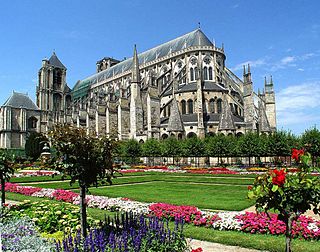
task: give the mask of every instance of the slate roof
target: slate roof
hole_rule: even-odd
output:
[[[219,126],[218,129],[221,130],[235,130],[235,127],[233,119],[231,110],[227,100],[225,98],[224,104],[222,108],[222,112],[220,118]]]
[[[177,102],[175,98],[173,98],[171,105],[171,114],[168,121],[168,132],[183,132],[184,130],[182,121],[178,106]]]
[[[213,113],[207,113],[205,114],[204,115],[204,122],[214,122],[219,123],[221,114]],[[198,118],[197,117],[197,113],[192,113],[194,114],[183,114],[182,113],[181,118],[184,123],[189,122],[193,122],[197,123]],[[244,121],[245,120],[241,117],[236,116],[232,114],[232,119],[234,123],[243,123]],[[168,117],[166,118],[161,118],[161,124],[168,124],[169,119]]]
[[[49,64],[56,67],[64,69],[66,69],[66,68],[61,62],[56,55],[54,51],[53,53],[49,60]]]
[[[215,83],[211,81],[204,81],[203,90],[204,91],[226,91],[226,89],[216,83]],[[177,90],[175,90],[175,93],[192,92],[196,92],[197,90],[197,83],[193,82],[191,83],[189,83],[182,86]],[[171,95],[172,95],[172,88],[171,88],[164,93],[164,96]]]
[[[178,51],[191,47],[196,46],[213,46],[213,44],[199,28],[193,31],[170,41],[138,54],[139,64],[144,64]],[[133,58],[131,57],[107,69],[93,75],[77,83],[73,89],[75,99],[78,98],[77,89],[84,89],[88,90],[89,86],[99,81],[103,80],[132,69],[133,63]]]
[[[31,110],[39,110],[39,109],[29,97],[27,94],[20,93],[12,91],[14,92],[12,94],[3,105],[5,107],[19,108],[23,108]]]

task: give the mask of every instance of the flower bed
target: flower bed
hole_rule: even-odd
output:
[[[266,214],[262,213],[258,214],[249,212],[223,212],[215,213],[206,211],[202,211],[195,207],[189,206],[179,206],[163,203],[144,203],[130,200],[126,198],[110,198],[102,196],[87,195],[86,200],[89,207],[104,209],[113,211],[128,212],[132,212],[136,214],[151,215],[161,218],[167,218],[172,219],[177,218],[181,218],[186,222],[191,223],[197,226],[205,226],[221,230],[235,230],[252,233],[266,233],[275,235],[284,234],[285,230],[284,223],[277,219],[277,214],[272,214],[270,219]],[[6,191],[39,197],[47,197],[79,205],[80,198],[78,194],[67,190],[38,188],[29,186],[21,186],[17,184],[10,183],[6,183]],[[311,239],[320,240],[320,222],[308,217],[301,216],[294,224],[292,233],[294,237],[300,237],[306,239]]]
[[[17,177],[34,176],[48,176],[57,175],[61,173],[57,171],[40,170],[22,170],[17,173],[14,174],[13,177]]]

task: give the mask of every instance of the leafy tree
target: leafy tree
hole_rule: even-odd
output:
[[[35,132],[31,132],[26,141],[25,147],[25,151],[26,155],[32,159],[34,161],[39,158],[40,155],[42,151],[43,145],[44,147],[44,142],[46,142],[48,141],[47,137],[40,133]]]
[[[121,146],[122,152],[122,156],[126,158],[128,158],[130,159],[126,161],[128,161],[132,164],[138,163],[137,162],[141,156],[142,152],[141,144],[139,144],[137,140],[133,139],[130,139],[130,140],[122,142],[122,148]]]
[[[205,156],[205,146],[204,141],[196,137],[192,137],[187,139],[183,142],[182,148],[183,146],[183,155],[189,157],[197,157],[198,162],[197,163],[198,167],[199,165],[199,157],[201,157]]]
[[[1,191],[1,201],[2,207],[5,203],[5,182],[9,180],[11,176],[14,172],[13,166],[13,162],[14,156],[10,155],[8,151],[5,149],[1,150],[0,151],[0,171]]]
[[[312,158],[312,165],[315,166],[316,160],[320,155],[320,132],[315,126],[314,128],[307,130],[303,133],[301,138],[301,142],[305,150],[311,154]]]
[[[176,157],[182,156],[182,147],[181,142],[179,142],[176,138],[172,137],[169,137],[161,142],[161,152],[163,157],[173,157],[173,162]]]
[[[239,144],[240,150],[242,155],[248,157],[249,159],[249,167],[251,164],[251,157],[255,157],[259,156],[261,152],[259,144],[259,137],[257,133],[251,132],[247,132],[245,135],[241,136],[239,140]]]
[[[154,166],[154,157],[160,156],[161,154],[160,144],[159,141],[153,138],[149,138],[142,146],[142,155],[148,157],[152,157],[152,162]]]
[[[90,185],[98,185],[98,179],[105,179],[110,183],[113,175],[112,160],[112,151],[114,142],[106,137],[98,137],[92,133],[87,134],[86,128],[77,128],[67,125],[56,125],[52,131],[49,134],[52,145],[56,150],[57,158],[55,165],[57,170],[61,171],[63,175],[69,175],[71,178],[71,184],[78,182],[80,189],[80,199],[81,223],[82,235],[85,237],[87,233],[86,203],[85,199],[87,190]]]

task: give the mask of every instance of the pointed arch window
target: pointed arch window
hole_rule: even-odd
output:
[[[165,106],[163,109],[163,117],[167,117],[166,108]]]
[[[209,73],[209,80],[213,80],[213,74],[212,67],[209,67],[208,71]]]
[[[193,102],[191,99],[187,101],[188,105],[188,114],[193,114]]]
[[[210,99],[209,104],[209,112],[211,113],[215,113],[215,103],[214,99]]]
[[[198,69],[196,66],[194,69],[195,80],[196,80],[199,78],[198,74],[199,76]]]
[[[183,100],[181,102],[181,112],[182,114],[186,114],[186,102],[187,101]]]
[[[190,80],[193,81],[194,81],[194,69],[192,68],[190,68]]]
[[[204,76],[204,80],[208,80],[208,68],[205,66],[203,70]]]
[[[168,112],[168,117],[170,117],[171,113],[171,105],[169,105],[167,106]]]
[[[222,101],[223,100],[219,99],[217,101],[217,113],[221,114],[222,112]]]

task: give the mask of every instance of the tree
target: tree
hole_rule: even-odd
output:
[[[161,142],[161,152],[163,157],[173,157],[173,164],[174,162],[175,157],[178,157],[182,155],[182,149],[181,142],[179,142],[176,138],[172,137],[169,137]]]
[[[137,140],[133,139],[130,139],[130,140],[122,142],[121,146],[122,152],[122,156],[130,159],[128,161],[132,164],[138,163],[137,162],[141,156],[142,152],[141,144],[139,144]]]
[[[265,211],[268,215],[268,211],[272,210],[279,213],[278,219],[283,221],[286,225],[286,252],[291,252],[291,242],[293,221],[297,220],[300,215],[312,208],[314,213],[316,214],[320,213],[320,176],[311,176],[310,174],[312,170],[309,165],[311,158],[310,153],[304,153],[303,150],[299,150],[293,149],[292,157],[298,162],[301,160],[300,171],[294,174],[292,173],[287,173],[286,169],[277,170],[273,170],[263,175],[259,175],[255,180],[253,187],[248,191],[248,198],[256,198],[256,207],[258,211]]]
[[[85,238],[87,233],[86,203],[85,199],[87,190],[90,185],[98,186],[98,180],[105,179],[110,183],[113,175],[112,158],[112,151],[114,142],[106,137],[98,137],[92,133],[87,134],[86,128],[77,128],[67,125],[56,125],[52,131],[49,134],[52,145],[56,150],[57,159],[55,163],[56,169],[62,172],[63,175],[69,175],[71,178],[71,184],[78,182],[80,189],[80,200],[81,226],[82,234]]]
[[[42,149],[44,145],[45,144],[43,143],[48,141],[47,137],[40,133],[35,132],[31,132],[29,136],[27,138],[25,146],[25,152],[27,156],[32,158],[33,162],[34,161],[39,158],[40,154],[41,156]]]
[[[197,157],[198,161],[197,164],[198,167],[199,165],[199,157],[203,157],[205,154],[205,148],[204,141],[196,137],[192,137],[187,139],[183,142],[183,155],[189,157]]]
[[[149,138],[142,146],[142,155],[146,157],[152,157],[152,162],[154,166],[154,157],[160,156],[161,154],[160,144],[159,141],[153,138]]]
[[[316,160],[320,155],[320,132],[315,126],[314,128],[307,130],[303,133],[301,138],[301,142],[305,150],[311,154],[312,158],[312,165],[315,166],[316,164]]]
[[[241,154],[244,156],[249,157],[249,167],[251,164],[251,157],[255,157],[259,156],[260,152],[259,140],[259,136],[257,133],[251,132],[247,132],[245,135],[241,136],[239,140],[240,141],[239,143]]]
[[[1,191],[1,205],[3,206],[5,203],[5,182],[9,180],[11,176],[14,172],[13,166],[13,162],[14,156],[10,155],[8,151],[6,150],[0,150],[0,171]]]

